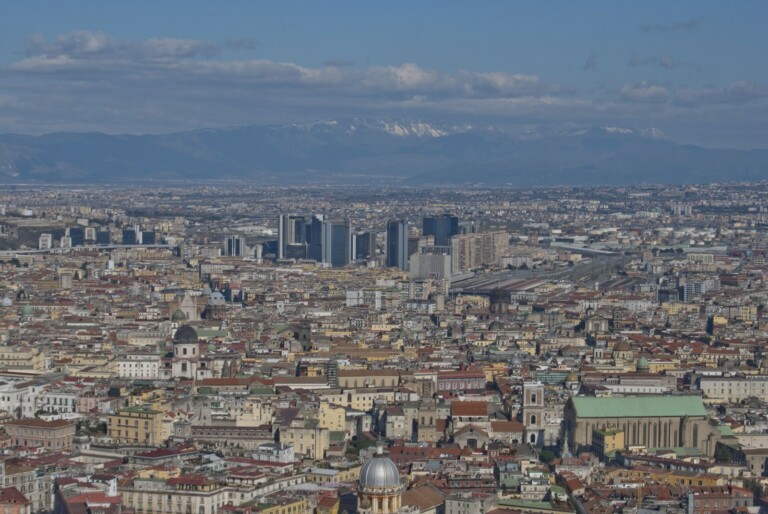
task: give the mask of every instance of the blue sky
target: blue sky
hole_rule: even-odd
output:
[[[515,131],[562,125],[608,125],[658,128],[677,141],[724,147],[768,147],[768,37],[765,30],[768,2],[655,1],[629,2],[613,1],[357,2],[215,2],[7,1],[0,3],[0,132],[40,133],[59,130],[102,131],[113,133],[155,133],[204,127],[308,121],[338,117],[407,118],[503,126]]]

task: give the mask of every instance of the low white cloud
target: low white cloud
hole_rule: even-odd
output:
[[[683,89],[678,91],[675,99],[677,104],[686,107],[696,107],[709,105],[728,104],[744,104],[761,100],[768,98],[768,86],[745,81],[737,81],[723,87],[714,87],[698,89]]]
[[[621,88],[620,93],[623,100],[631,102],[642,103],[663,103],[668,101],[671,96],[669,89],[663,86],[657,85],[647,81],[643,81],[633,84],[626,84]]]
[[[520,73],[460,71],[449,73],[423,67],[413,63],[357,69],[343,64],[331,63],[315,68],[263,59],[229,60],[220,57],[223,49],[251,47],[251,41],[231,40],[222,44],[194,39],[156,38],[143,41],[118,42],[102,32],[76,31],[47,42],[42,36],[34,35],[29,40],[25,58],[8,66],[8,71],[49,76],[48,80],[72,80],[86,76],[97,77],[101,81],[118,80],[133,83],[140,81],[181,83],[190,88],[196,87],[195,80],[209,88],[217,84],[226,88],[258,84],[279,85],[284,88],[333,87],[343,94],[409,97],[416,96],[498,98],[564,94],[569,89],[555,84],[546,84],[536,75]]]

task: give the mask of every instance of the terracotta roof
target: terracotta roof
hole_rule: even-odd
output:
[[[9,487],[0,489],[0,504],[20,504],[27,505],[31,503],[23,494],[14,487]]]
[[[55,428],[60,428],[70,426],[75,426],[76,422],[69,420],[59,420],[47,421],[42,419],[30,418],[28,419],[12,420],[5,423],[6,426],[10,425],[23,427],[46,428],[52,429]]]
[[[348,377],[367,377],[386,376],[386,377],[399,375],[399,371],[395,369],[387,369],[383,370],[339,370],[339,378]]]
[[[491,421],[491,428],[494,433],[517,433],[524,432],[525,427],[522,423],[515,421]]]
[[[487,402],[479,401],[456,401],[451,403],[451,410],[452,416],[488,416],[488,406]]]
[[[429,510],[444,504],[445,499],[445,495],[436,488],[430,485],[421,487],[413,488],[405,492],[402,496],[402,505],[418,507],[423,512]]]

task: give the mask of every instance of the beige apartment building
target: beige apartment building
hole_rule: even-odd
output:
[[[757,376],[733,377],[701,377],[697,379],[697,383],[699,390],[703,393],[705,400],[713,402],[722,402],[737,403],[749,397],[764,398],[768,397],[768,375],[755,375]]]
[[[452,272],[456,273],[485,265],[493,265],[498,263],[503,255],[507,254],[509,250],[509,234],[504,231],[493,231],[458,235],[451,237]]]
[[[109,415],[108,434],[116,443],[125,444],[160,445],[170,434],[165,434],[163,423],[163,412],[141,407],[127,407],[119,410],[114,414]]]
[[[11,369],[20,369],[43,370],[45,367],[45,356],[39,349],[33,348],[23,348],[16,346],[5,346],[0,346],[0,367]]]
[[[5,429],[9,436],[13,446],[41,447],[49,451],[70,451],[76,430],[76,422],[68,420],[60,420],[48,421],[41,419],[21,419],[6,422]]]

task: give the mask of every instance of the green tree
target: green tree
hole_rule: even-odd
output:
[[[722,444],[718,444],[716,449],[715,458],[718,463],[727,463],[731,461],[732,457],[730,449],[726,446]]]
[[[542,450],[544,451],[540,452],[539,457],[541,461],[547,464],[551,463],[556,457],[556,456],[552,451],[546,450]]]

